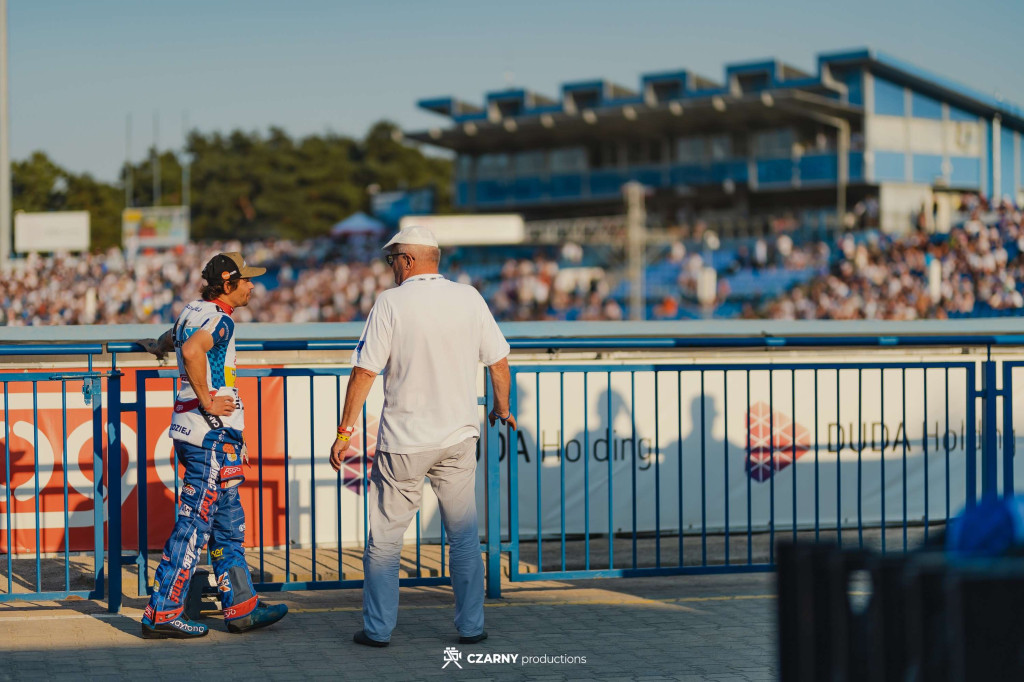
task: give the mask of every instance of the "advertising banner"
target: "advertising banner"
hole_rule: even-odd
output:
[[[188,244],[190,229],[190,214],[188,206],[166,206],[164,207],[149,207],[125,208],[122,214],[122,244],[129,253],[134,253],[141,249],[150,248],[168,248]]]
[[[19,253],[69,251],[73,252],[88,251],[90,246],[90,215],[88,211],[61,211],[32,213],[19,211],[14,213],[14,223],[15,239],[14,250]]]
[[[980,401],[972,423],[968,416],[968,373],[965,367],[828,369],[704,369],[699,365],[655,371],[581,365],[551,373],[539,367],[515,368],[515,402],[519,427],[508,444],[501,429],[502,529],[509,529],[507,460],[514,457],[521,536],[571,534],[619,532],[752,530],[871,525],[943,519],[959,512],[967,500],[968,468],[974,459],[975,479],[980,482]],[[364,480],[374,460],[378,419],[383,403],[382,381],[375,381],[340,474],[330,468],[328,457],[348,380],[310,368],[308,376],[239,376],[238,385],[246,410],[246,435],[251,460],[240,492],[247,517],[246,545],[310,547],[361,546],[365,538]],[[37,511],[40,521],[39,548],[46,553],[64,550],[66,507],[72,551],[93,549],[93,412],[77,384],[62,395],[59,382],[39,382],[34,416],[31,382],[8,382],[8,407],[0,426],[9,473],[0,478],[0,552],[6,551],[9,533],[14,553],[35,552]],[[173,526],[175,494],[182,484],[168,433],[173,402],[173,379],[147,378],[145,389],[145,424],[141,449],[139,421],[133,411],[122,414],[121,499],[125,549],[138,546],[139,462],[145,462],[149,548],[159,549]],[[441,527],[436,498],[425,483],[421,513],[406,535],[406,540],[438,541]],[[478,447],[477,503],[482,525],[486,516],[482,443]],[[128,369],[122,381],[124,403],[136,402],[137,370]],[[1024,489],[1024,467],[1016,467],[1015,488]],[[1005,430],[999,409],[999,453]],[[1024,388],[1014,391],[1015,406],[1024,398]]]
[[[37,383],[36,410],[33,414],[33,385],[29,382],[8,382],[8,409],[0,421],[0,434],[10,478],[5,473],[0,480],[0,554],[7,551],[9,534],[13,553],[36,552],[36,514],[39,513],[39,548],[41,552],[76,551],[93,550],[94,476],[93,406],[85,401],[79,382],[70,382],[62,394],[61,382],[47,381]],[[125,549],[137,549],[139,534],[139,461],[145,462],[149,548],[158,550],[167,538],[175,520],[175,493],[180,487],[183,468],[176,466],[172,442],[168,436],[173,399],[173,388],[171,379],[151,379],[147,384],[144,452],[139,451],[139,421],[135,412],[122,413],[121,486],[122,526]],[[281,430],[282,381],[263,380],[258,397],[255,380],[239,380],[239,391],[249,414],[245,432],[251,459],[240,494],[247,513],[249,531],[246,538],[250,545],[262,535],[267,543],[284,544],[286,471],[282,454],[283,434]],[[127,369],[122,380],[123,402],[136,401],[135,370]],[[255,417],[257,404],[274,417],[266,420],[262,435]],[[105,472],[107,454],[106,443],[101,444]],[[65,542],[65,508],[69,535]],[[261,493],[264,513],[259,514]],[[263,473],[262,487],[259,482],[260,469]],[[100,433],[107,431],[104,420]]]

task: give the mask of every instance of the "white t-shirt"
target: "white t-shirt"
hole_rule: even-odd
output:
[[[471,286],[448,281],[440,274],[411,276],[398,287],[383,292],[376,300],[352,358],[353,365],[384,376],[384,403],[377,444],[378,450],[398,454],[408,454],[447,447],[479,434],[477,364],[493,365],[507,356],[510,348],[481,295]]]

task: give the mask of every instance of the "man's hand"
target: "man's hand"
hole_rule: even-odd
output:
[[[173,351],[174,346],[173,343],[172,330],[168,330],[157,339],[148,338],[135,341],[143,347],[145,351],[154,355],[157,359],[162,361],[166,358],[167,354]]]
[[[331,449],[330,462],[331,466],[336,472],[340,471],[345,453],[350,449],[350,440],[335,439]]]
[[[169,351],[161,347],[160,343],[158,339],[147,338],[138,340],[135,342],[143,347],[145,351],[155,356],[158,360],[163,361],[166,357]]]
[[[227,416],[233,413],[236,408],[234,396],[222,395],[213,396],[210,406],[204,409],[205,412],[214,416]]]
[[[488,416],[489,424],[493,427],[496,421],[500,421],[504,425],[510,426],[512,430],[517,430],[517,423],[515,418],[509,409],[508,415],[502,416],[493,409]]]

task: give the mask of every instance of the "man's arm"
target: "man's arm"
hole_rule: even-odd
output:
[[[500,420],[504,424],[509,424],[514,431],[517,427],[516,420],[510,409],[510,393],[511,383],[509,363],[506,357],[488,367],[494,396],[493,407],[488,416],[490,426],[494,425],[496,420]]]
[[[200,409],[212,415],[219,416],[227,416],[235,410],[235,400],[233,396],[216,396],[211,399],[207,373],[207,365],[206,356],[214,344],[213,336],[207,331],[203,329],[198,329],[182,344],[182,356],[186,374],[199,402]]]
[[[335,439],[331,451],[330,462],[335,471],[340,471],[343,453],[349,449],[349,439],[357,419],[377,374],[360,367],[354,367],[349,378],[341,420],[338,429],[338,435]]]
[[[159,360],[163,360],[167,354],[174,350],[174,339],[173,334],[174,330],[173,327],[166,331],[157,339],[145,338],[147,339],[140,339],[136,342],[142,345],[146,352],[153,354]]]

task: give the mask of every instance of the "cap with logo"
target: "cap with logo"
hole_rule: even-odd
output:
[[[207,263],[202,272],[202,277],[210,284],[222,281],[234,280],[259,276],[266,272],[266,268],[260,267],[253,267],[246,265],[242,254],[238,252],[219,253]]]
[[[431,230],[425,227],[419,226],[410,226],[403,229],[399,232],[381,249],[385,250],[394,245],[402,244],[413,245],[419,245],[433,247],[438,247],[437,239]]]

